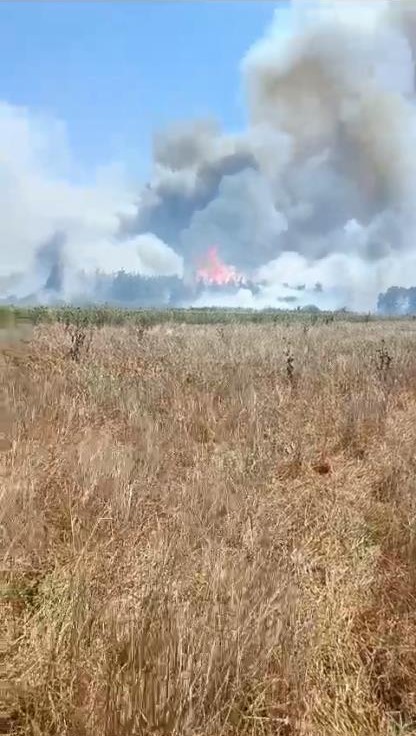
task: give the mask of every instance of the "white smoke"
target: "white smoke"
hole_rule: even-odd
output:
[[[39,250],[59,233],[64,235],[62,259],[64,273],[63,296],[72,297],[77,289],[79,271],[92,274],[98,270],[105,273],[112,273],[120,269],[150,275],[182,273],[182,258],[153,234],[140,234],[133,237],[119,238],[120,218],[135,214],[134,195],[123,181],[122,175],[114,168],[98,172],[90,185],[71,183],[70,159],[63,125],[48,119],[38,119],[26,110],[0,104],[0,195],[1,207],[0,230],[0,296],[12,291],[23,296],[39,290],[47,275],[39,267]]]
[[[378,293],[393,284],[416,285],[415,217],[416,185],[416,122],[415,89],[416,5],[400,0],[383,0],[359,3],[330,0],[292,0],[289,8],[279,7],[267,34],[250,49],[242,63],[242,76],[248,104],[249,129],[239,134],[224,134],[213,121],[180,124],[155,139],[152,183],[140,193],[133,192],[118,172],[96,177],[88,186],[71,183],[71,163],[62,126],[50,121],[38,121],[26,111],[0,105],[0,193],[3,209],[0,225],[0,296],[8,291],[21,294],[41,290],[51,262],[58,252],[64,275],[60,289],[67,298],[86,288],[78,273],[127,271],[148,276],[182,274],[210,245],[217,244],[222,257],[262,285],[256,295],[244,288],[231,297],[216,295],[217,303],[263,307],[314,303],[331,308],[347,306],[359,310],[374,309]],[[213,303],[214,297],[204,294],[199,303]],[[303,284],[303,290],[291,289],[284,284]]]

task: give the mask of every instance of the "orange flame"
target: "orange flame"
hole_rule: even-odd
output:
[[[218,248],[212,245],[208,250],[203,263],[197,270],[196,275],[197,281],[209,285],[242,285],[245,281],[244,276],[238,272],[235,268],[222,262],[218,254]]]

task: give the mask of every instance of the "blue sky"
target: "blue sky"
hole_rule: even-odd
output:
[[[240,85],[239,63],[246,50],[264,31],[273,16],[274,2],[223,2],[216,0],[201,2],[60,2],[0,2],[0,99],[60,118],[66,122],[72,153],[87,168],[113,160],[127,160],[142,176],[150,157],[152,131],[175,120],[212,114],[222,120],[226,128],[235,129],[244,124],[245,114]]]

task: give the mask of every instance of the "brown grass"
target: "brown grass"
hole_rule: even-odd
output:
[[[138,736],[142,734],[331,736],[416,735],[416,328],[410,323],[356,325],[202,327],[102,328],[80,346],[77,360],[71,359],[71,337],[62,325],[37,327],[29,346],[2,348],[1,385],[2,428],[8,425],[0,456],[1,634],[0,733],[40,736]]]

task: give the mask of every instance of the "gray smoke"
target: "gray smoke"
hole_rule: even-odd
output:
[[[274,21],[262,39],[249,50],[241,67],[249,114],[249,129],[239,134],[227,134],[213,121],[184,122],[155,137],[152,182],[137,195],[113,172],[88,187],[74,186],[50,169],[50,128],[42,135],[29,115],[4,105],[0,109],[0,189],[5,212],[0,227],[2,241],[11,245],[0,255],[0,292],[59,293],[67,298],[86,288],[85,274],[90,274],[92,290],[96,271],[110,273],[122,270],[147,276],[186,276],[209,246],[216,244],[223,259],[262,284],[258,294],[241,288],[234,296],[203,294],[197,302],[257,306],[317,303],[323,307],[375,308],[378,293],[397,282],[406,287],[416,283],[415,223],[416,167],[415,57],[416,51],[416,8],[412,3],[393,0],[355,4],[332,0],[292,0],[290,7],[277,9]],[[60,160],[67,161],[60,128],[53,127],[53,143],[64,149]],[[16,140],[16,131],[22,145],[10,147],[11,135]],[[290,290],[288,284],[305,286]]]
[[[191,124],[160,137],[155,148],[155,178],[147,199],[138,213],[135,228],[147,227],[171,244],[188,260],[217,242],[224,258],[262,281],[264,287],[256,298],[246,292],[226,298],[228,303],[267,305],[285,297],[283,283],[304,282],[306,303],[317,281],[324,287],[318,301],[325,306],[348,306],[359,309],[374,308],[378,292],[393,279],[412,282],[416,277],[416,259],[412,251],[415,232],[414,209],[416,176],[414,91],[416,36],[416,11],[408,4],[395,1],[356,5],[326,1],[312,2],[294,1],[284,19],[280,10],[266,36],[251,49],[241,65],[250,114],[250,129],[240,136],[227,136],[212,124]],[[207,305],[213,297],[205,294],[199,301]],[[225,299],[218,293],[216,303]]]

